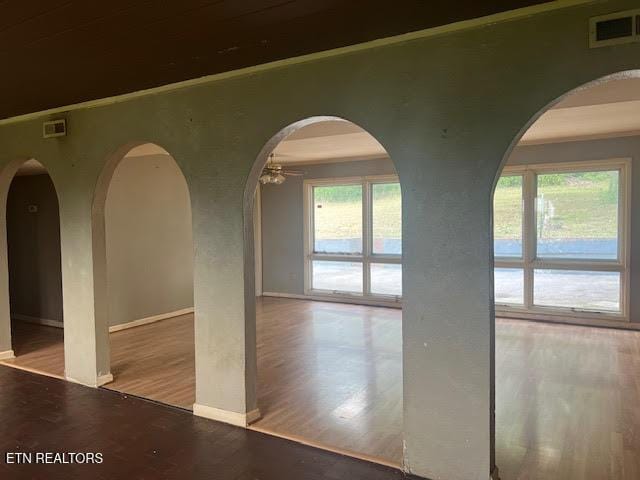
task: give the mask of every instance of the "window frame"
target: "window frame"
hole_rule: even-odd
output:
[[[383,305],[397,305],[402,303],[402,295],[376,294],[371,292],[371,264],[402,264],[402,254],[373,254],[373,184],[400,183],[397,175],[373,175],[371,176],[307,179],[303,180],[304,248],[304,295],[365,301]],[[362,253],[358,254],[341,253],[337,254],[315,253],[314,203],[313,192],[314,187],[331,186],[347,186],[350,185],[362,185]],[[363,292],[359,293],[313,288],[313,261],[356,262],[362,264],[363,276]]]
[[[511,304],[495,302],[496,314],[507,316],[537,319],[558,319],[558,317],[629,321],[630,249],[631,201],[631,158],[613,158],[604,160],[544,163],[505,167],[500,176],[522,176],[522,231],[522,258],[495,256],[494,244],[491,249],[494,256],[494,268],[513,268],[522,269],[524,280],[524,293],[523,304]],[[618,207],[618,259],[578,259],[540,258],[537,254],[537,175],[553,173],[577,173],[615,170],[619,172]],[[536,305],[534,297],[534,270],[566,270],[616,272],[620,274],[620,312],[613,311]]]

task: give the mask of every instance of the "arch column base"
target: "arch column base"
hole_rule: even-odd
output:
[[[113,376],[111,373],[103,375],[97,376],[96,380],[91,382],[81,381],[73,378],[65,374],[65,379],[70,382],[87,386],[94,388],[97,388],[107,384],[113,381]]]
[[[13,359],[15,358],[15,355],[13,350],[8,350],[0,352],[0,360],[4,360]]]
[[[494,466],[493,471],[492,471],[490,476],[490,480],[500,480],[499,474],[499,470],[497,466]]]
[[[235,412],[202,405],[196,403],[193,406],[193,414],[202,417],[236,426],[246,428],[247,426],[261,418],[260,410],[257,408],[246,413]]]

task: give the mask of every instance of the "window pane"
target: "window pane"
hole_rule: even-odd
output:
[[[336,186],[325,186],[313,187],[314,227],[314,252],[319,253],[362,253],[362,185],[338,185]]]
[[[534,270],[534,304],[542,306],[552,306],[574,308],[584,310],[611,311],[620,312],[620,274],[616,272],[603,272],[556,270]]]
[[[355,262],[312,261],[312,288],[315,289],[356,293],[362,293],[363,289],[363,280],[362,263]]]
[[[372,252],[375,254],[401,254],[401,234],[402,230],[401,221],[401,192],[399,183],[386,183],[382,184],[372,184],[372,231],[373,235]]]
[[[538,175],[538,196],[536,204],[537,244],[537,256],[543,258],[612,259],[618,258],[618,199],[619,177],[618,171],[567,173]]]
[[[499,179],[494,195],[494,256],[522,257],[522,220],[523,216],[522,207],[522,176],[504,176]]]
[[[402,266],[399,264],[389,264],[371,263],[370,267],[371,276],[370,280],[371,284],[371,293],[378,294],[401,296],[402,294]]]
[[[512,268],[496,268],[494,271],[494,296],[496,304],[517,304],[522,305],[524,302],[524,277],[522,269]]]

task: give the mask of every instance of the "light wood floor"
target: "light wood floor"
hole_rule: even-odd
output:
[[[252,426],[261,430],[361,454],[395,464],[400,464],[402,453],[402,396],[401,311],[397,309],[283,299],[263,298],[258,311],[258,401],[263,417]]]
[[[569,480],[640,480],[640,332],[633,332],[499,319],[496,323],[496,458],[503,480]],[[259,405],[264,415],[255,428],[380,458],[391,463],[401,461],[401,365],[400,342],[401,312],[394,309],[266,298],[258,304]],[[111,334],[114,382],[108,387],[185,407],[193,404],[193,318],[187,316]],[[14,328],[14,346],[19,357],[14,362],[31,369],[45,369],[60,376],[63,370],[61,330],[18,323]]]
[[[514,320],[498,320],[496,324],[496,459],[502,479],[559,480],[640,480],[640,332],[537,323]]]
[[[64,378],[64,356],[63,329],[52,327],[36,325],[20,321],[12,321],[12,345],[16,358],[0,361],[4,364],[35,372],[42,373],[58,378]]]

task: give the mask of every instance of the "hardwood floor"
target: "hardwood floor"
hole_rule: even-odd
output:
[[[111,371],[115,380],[104,387],[187,409],[191,409],[195,401],[195,365],[194,342],[193,313],[142,326],[111,333]]]
[[[498,320],[496,327],[496,459],[502,480],[522,479],[535,480],[640,480],[640,332],[527,322],[516,320]]]
[[[2,426],[0,479],[66,480],[71,479],[119,480],[147,479],[152,480],[278,480],[293,479],[316,480],[406,480],[416,477],[406,477],[398,470],[312,448],[263,434],[196,417],[183,410],[159,405],[114,392],[90,388],[5,367],[0,367],[0,422]],[[30,464],[9,464],[5,462],[5,452],[97,452],[103,455],[102,464]]]
[[[12,321],[12,344],[16,358],[0,362],[12,366],[29,371],[33,371],[58,378],[64,378],[64,358],[63,329],[55,327],[43,326],[21,321]]]
[[[632,480],[640,479],[640,332],[604,329],[500,319],[496,323],[496,457],[502,480]],[[321,445],[381,458],[389,463],[399,462],[401,454],[401,311],[391,309],[295,300],[265,298],[258,306],[259,405],[264,415],[254,428]],[[117,379],[108,387],[182,406],[193,404],[193,333],[191,317],[186,316],[112,334],[113,370]],[[32,367],[56,365],[51,357],[62,354],[58,329],[28,325],[13,331],[19,359]],[[24,342],[16,337],[38,333],[33,342]],[[36,354],[35,344],[44,345],[47,354]]]
[[[401,311],[397,309],[283,299],[263,298],[258,313],[258,397],[262,418],[251,427],[258,429],[332,448],[399,465],[402,457],[402,396]]]

